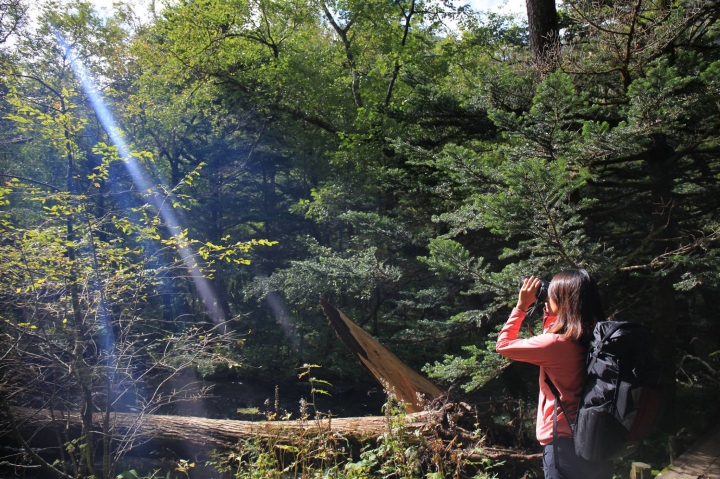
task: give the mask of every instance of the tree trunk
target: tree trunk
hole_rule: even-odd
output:
[[[533,56],[533,61],[537,69],[542,73],[553,71],[557,66],[556,49],[558,38],[558,17],[555,2],[555,0],[526,0],[528,19],[530,45]]]
[[[311,434],[326,431],[331,431],[344,436],[362,439],[376,437],[387,430],[387,417],[379,416],[300,421],[247,421],[212,419],[187,416],[147,415],[128,413],[112,413],[110,422],[117,436],[136,435],[140,444],[152,440],[156,445],[171,446],[175,444],[189,444],[205,448],[225,448],[233,446],[241,439],[251,438],[274,439],[288,439],[301,434]],[[82,418],[79,412],[66,413],[55,411],[18,407],[13,407],[12,412],[15,420],[23,433],[35,433],[41,428],[62,429],[68,426],[73,437],[81,432]],[[407,427],[410,432],[420,429],[426,422],[427,412],[408,416]],[[93,426],[96,431],[101,431],[104,413],[94,413],[93,418]]]
[[[663,387],[666,412],[661,420],[660,427],[664,430],[670,432],[675,430],[674,411],[675,406],[676,386],[677,311],[675,284],[678,272],[671,270],[657,275],[654,279],[651,298],[652,302],[653,328],[657,338],[656,353],[663,366]],[[656,135],[653,139],[654,144],[648,163],[650,167],[650,179],[653,185],[651,191],[654,208],[652,219],[652,254],[655,259],[676,247],[669,239],[677,237],[674,199],[673,188],[674,151],[668,146],[666,135]]]
[[[657,279],[652,291],[653,310],[653,329],[656,335],[656,356],[660,359],[663,370],[662,386],[664,398],[664,405],[665,413],[660,423],[661,429],[667,432],[674,432],[676,428],[674,417],[676,390],[677,311],[674,284],[674,275],[664,276]]]
[[[384,416],[356,417],[301,421],[245,421],[210,419],[184,416],[148,415],[125,413],[113,413],[111,419],[115,434],[119,436],[134,435],[136,446],[151,442],[154,447],[164,447],[176,449],[208,451],[212,449],[227,449],[237,444],[239,440],[250,438],[268,439],[281,442],[302,436],[306,437],[323,432],[330,432],[347,439],[372,440],[388,431],[388,418]],[[11,407],[13,423],[17,424],[23,436],[41,437],[41,429],[70,430],[70,437],[76,437],[80,433],[82,417],[78,412],[65,413],[41,409]],[[405,419],[406,439],[420,441],[422,436],[432,437],[438,434],[458,434],[451,429],[446,431],[449,416],[457,419],[458,413],[457,403],[450,403],[449,414],[444,410],[427,411],[407,415]],[[541,454],[527,454],[512,448],[486,446],[480,450],[470,448],[467,459],[490,458],[494,460],[535,461]],[[105,413],[94,413],[93,418],[94,429],[100,432]],[[0,421],[9,421],[7,416],[0,411]],[[489,428],[507,429],[507,427],[491,424]],[[492,421],[490,417],[481,416],[481,422]],[[473,422],[479,419],[471,414],[468,418]],[[462,408],[470,410],[469,406],[460,403]]]

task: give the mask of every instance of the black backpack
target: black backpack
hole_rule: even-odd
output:
[[[653,339],[652,333],[645,327],[636,323],[613,321],[597,322],[589,349],[587,361],[587,375],[579,405],[576,423],[572,425],[575,451],[578,456],[590,461],[604,461],[626,456],[635,452],[641,442],[651,431],[660,415],[661,393],[660,385],[661,373],[660,363],[652,356],[651,350]],[[559,393],[547,376],[546,381],[555,396],[556,404],[553,422],[553,438],[557,435],[557,408],[558,402],[566,416],[570,420],[559,397]]]

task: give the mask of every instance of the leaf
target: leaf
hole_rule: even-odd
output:
[[[128,470],[130,471],[125,471],[121,473],[116,476],[116,479],[140,479],[140,477],[136,471],[134,470]]]

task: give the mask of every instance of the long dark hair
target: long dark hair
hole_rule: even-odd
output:
[[[565,338],[584,343],[588,342],[591,338],[593,329],[597,322],[605,320],[605,315],[601,303],[597,283],[586,270],[582,269],[561,271],[552,279],[549,289],[548,294],[558,306],[558,316],[548,332],[559,334]]]

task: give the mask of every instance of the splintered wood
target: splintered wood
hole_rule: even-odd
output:
[[[383,386],[405,404],[405,409],[409,412],[421,412],[426,403],[440,396],[443,392],[436,386],[424,377],[409,367],[368,333],[358,326],[321,296],[320,301],[323,310],[331,325],[338,335],[340,339]]]

